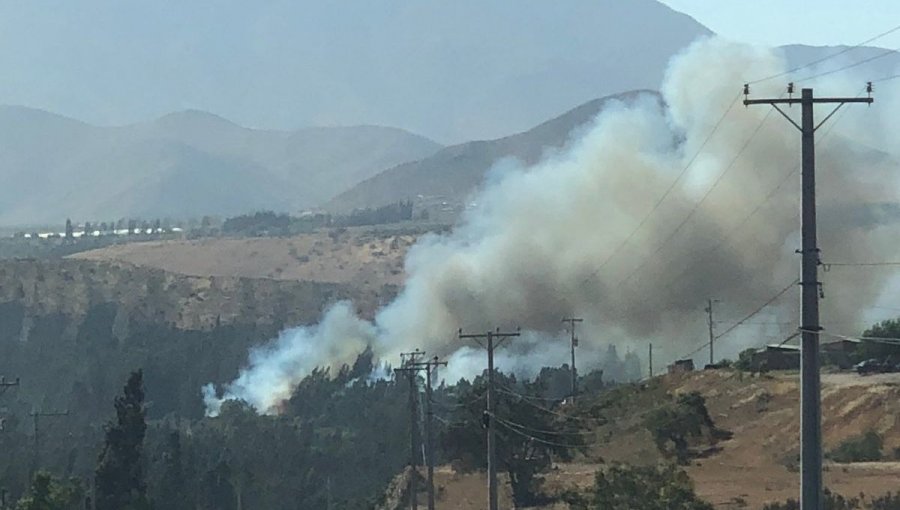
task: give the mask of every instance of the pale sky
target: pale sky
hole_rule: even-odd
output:
[[[900,25],[900,0],[864,0],[855,2],[838,0],[660,0],[674,9],[686,13],[718,34],[740,41],[774,46],[787,44],[836,45],[842,44],[853,45]],[[888,48],[900,48],[900,30],[872,44]]]

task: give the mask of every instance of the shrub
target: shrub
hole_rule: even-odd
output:
[[[852,437],[844,441],[835,449],[828,454],[827,458],[839,463],[844,463],[874,461],[878,461],[882,459],[883,438],[874,430],[870,430],[860,436]]]
[[[712,510],[713,506],[699,498],[696,494],[690,479],[686,473],[672,465],[663,466],[637,467],[617,464],[612,466],[606,471],[600,471],[596,474],[593,499],[587,508],[601,510]]]
[[[856,498],[852,498],[848,499],[838,494],[833,493],[826,488],[824,492],[823,510],[856,510],[862,508],[860,499]],[[798,501],[793,499],[789,499],[783,503],[774,503],[765,505],[762,510],[799,510],[800,506]],[[884,508],[879,508],[879,510],[888,510],[892,507],[886,507]]]

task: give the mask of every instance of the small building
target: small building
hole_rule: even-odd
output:
[[[779,344],[770,344],[752,354],[750,365],[752,371],[783,370],[796,370],[800,368],[800,350],[799,346]]]
[[[684,373],[694,371],[695,367],[692,359],[682,359],[676,361],[668,366],[668,373],[671,374]]]
[[[847,369],[853,367],[852,357],[860,344],[860,340],[852,339],[841,339],[836,341],[820,344],[820,351],[822,355],[823,364],[828,364],[835,365],[842,369]]]

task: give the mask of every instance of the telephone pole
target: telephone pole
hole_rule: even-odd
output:
[[[872,86],[870,81],[867,85],[868,97],[840,98],[815,98],[811,88],[802,89],[800,98],[793,98],[794,87],[792,82],[788,86],[789,98],[765,99],[749,99],[749,85],[744,85],[745,105],[767,104],[773,107],[802,133],[801,211],[801,235],[802,239],[801,256],[801,364],[801,483],[800,510],[821,510],[823,506],[821,408],[819,349],[819,333],[820,329],[818,301],[822,284],[818,281],[819,249],[817,245],[815,177],[815,131],[846,103],[872,103]],[[817,125],[814,120],[814,104],[837,104],[835,108]],[[801,121],[799,125],[778,106],[801,104]]]
[[[19,386],[20,382],[19,377],[12,381],[7,381],[5,377],[0,377],[0,394],[3,394],[8,388]]]
[[[496,403],[494,393],[494,349],[507,338],[520,336],[518,330],[513,333],[501,333],[499,328],[495,331],[489,331],[484,334],[464,334],[460,328],[458,335],[460,339],[472,339],[478,341],[481,346],[486,348],[488,355],[488,383],[486,401],[485,421],[487,425],[488,488],[488,497],[489,501],[488,510],[498,510],[496,443],[494,417]],[[486,345],[480,343],[480,339],[486,339]]]
[[[433,405],[433,393],[432,382],[437,373],[438,367],[447,365],[447,362],[441,362],[437,356],[422,364],[426,372],[426,421],[425,425],[427,452],[426,450],[427,473],[427,500],[428,510],[435,510],[434,469],[434,465],[435,461],[434,456],[433,423],[434,418]]]
[[[69,415],[69,411],[57,411],[43,412],[35,409],[30,414],[33,420],[33,459],[32,476],[40,467],[40,446],[39,423],[39,417],[61,417]]]
[[[574,402],[577,391],[577,375],[575,365],[575,349],[578,345],[578,340],[576,336],[575,329],[576,323],[584,322],[582,318],[564,318],[561,322],[568,323],[571,335],[571,393],[572,401]]]
[[[651,379],[654,375],[653,368],[653,346],[652,341],[649,345],[649,351],[648,355],[649,359],[649,376]]]
[[[708,327],[709,335],[709,364],[712,365],[714,364],[714,343],[715,339],[714,332],[713,309],[713,303],[719,301],[711,299],[708,299],[708,305],[705,309],[705,312],[707,312]]]
[[[436,374],[438,367],[447,365],[447,362],[439,361],[439,357],[435,357],[425,362],[421,362],[413,360],[407,362],[402,370],[406,371],[415,377],[419,370],[425,370],[426,376],[426,398],[425,402],[426,410],[426,420],[425,424],[426,444],[427,492],[428,510],[434,510],[435,502],[434,479],[434,454],[433,431],[433,394],[432,381]],[[411,354],[420,354],[424,355],[424,352],[417,351]]]
[[[424,356],[426,352],[416,349],[415,351],[407,353],[401,353],[401,368],[394,369],[397,374],[404,373],[408,376],[409,386],[410,430],[410,463],[411,473],[409,482],[410,508],[413,510],[418,510],[418,503],[417,496],[418,490],[417,486],[418,468],[418,426],[417,389],[416,378],[419,367],[416,366],[420,357]]]

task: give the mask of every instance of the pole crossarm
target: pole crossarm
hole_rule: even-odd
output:
[[[767,104],[771,105],[780,104],[786,104],[790,105],[797,104],[801,104],[805,101],[801,98],[771,98],[767,99],[745,99],[742,103],[746,106],[760,104]],[[874,102],[874,98],[868,97],[848,97],[844,98],[812,98],[811,103],[815,104],[824,103],[866,103],[870,104]]]

